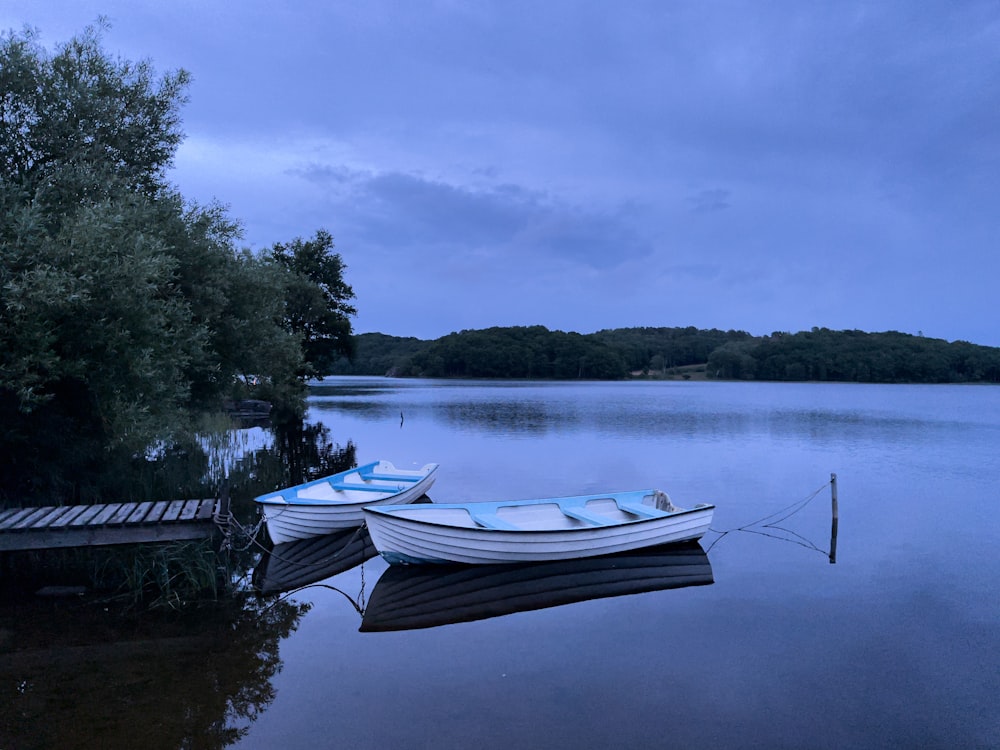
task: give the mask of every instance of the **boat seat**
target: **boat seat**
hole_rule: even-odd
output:
[[[373,486],[364,484],[344,483],[330,483],[331,487],[336,490],[353,490],[368,491],[392,494],[398,492],[400,488],[388,486]]]
[[[651,506],[617,499],[616,502],[619,509],[628,513],[644,518],[655,518],[664,516],[665,512]]]
[[[499,518],[493,513],[474,513],[469,510],[469,514],[473,521],[483,527],[498,530],[510,530],[515,531],[522,530],[518,527]]]
[[[421,477],[409,475],[407,476],[401,475],[388,474],[368,473],[360,473],[359,476],[364,480],[387,481],[416,482],[423,478]]]
[[[585,510],[578,508],[568,508],[560,505],[560,509],[564,515],[575,519],[592,526],[603,526],[613,524],[612,520],[606,517],[591,513]]]

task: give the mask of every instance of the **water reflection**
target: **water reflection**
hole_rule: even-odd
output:
[[[281,651],[287,665],[274,683],[282,695],[244,743],[248,747],[340,745],[355,748],[426,746],[535,747],[783,746],[788,747],[996,747],[997,642],[997,555],[979,555],[974,566],[955,549],[994,550],[999,534],[993,517],[1000,478],[996,447],[1000,438],[1000,389],[786,384],[597,384],[499,389],[487,384],[441,387],[404,383],[367,400],[386,404],[385,422],[338,409],[335,401],[319,403],[310,413],[370,449],[399,454],[431,452],[449,474],[436,491],[442,500],[556,494],[569,482],[593,487],[654,486],[666,480],[674,494],[718,503],[717,528],[740,527],[807,493],[835,470],[842,481],[844,533],[836,542],[836,566],[824,555],[831,523],[828,491],[783,526],[813,542],[806,547],[750,533],[731,534],[709,553],[715,581],[711,586],[598,600],[465,624],[393,633],[356,632],[363,619],[325,588],[307,590],[317,609]],[[546,404],[544,439],[501,432],[483,422],[454,423],[443,416],[452,405],[495,402],[506,399]],[[357,567],[328,582],[356,594],[363,578]],[[376,559],[363,564],[369,597],[378,572],[396,575]],[[391,691],[392,711],[371,697]],[[406,429],[398,430],[398,412],[406,412]]]
[[[245,737],[251,723],[275,700],[272,678],[280,670],[279,643],[293,632],[310,605],[286,601],[263,602],[245,596],[215,607],[182,613],[122,615],[90,602],[58,603],[34,602],[0,610],[0,748],[69,748],[82,747],[172,749],[180,747],[223,748]]]
[[[726,530],[710,529],[710,532],[718,536],[708,545],[708,552],[730,534],[739,533],[754,534],[789,543],[821,553],[828,558],[831,564],[835,564],[838,530],[838,518],[837,475],[833,473],[829,482],[823,485],[806,497],[753,522]],[[824,550],[803,534],[789,527],[789,520],[804,509],[828,487],[831,491],[831,525],[829,549]]]
[[[272,679],[280,670],[279,643],[296,630],[309,605],[284,598],[256,596],[243,585],[262,556],[255,539],[232,537],[215,560],[226,581],[218,601],[204,601],[205,591],[185,591],[182,598],[141,601],[113,588],[97,588],[97,578],[108,578],[105,554],[131,566],[145,547],[118,547],[27,555],[13,555],[4,561],[0,607],[0,748],[134,748],[223,748],[240,740],[276,697]],[[155,476],[158,497],[209,496],[227,475],[232,511],[240,529],[253,529],[259,519],[253,496],[355,466],[355,446],[336,444],[324,424],[288,420],[269,426],[270,440],[247,441],[245,428],[189,439],[144,458],[148,476]],[[319,543],[311,550],[271,550],[261,576],[269,589],[279,580],[295,584],[295,573],[285,563],[305,554],[313,575],[329,576],[376,554],[369,539],[344,539],[336,565],[325,570],[315,564],[326,559]],[[91,593],[69,599],[41,599],[28,593],[46,583],[84,583]]]
[[[540,563],[470,566],[390,566],[380,576],[366,602],[363,574],[361,580],[362,590],[355,596],[342,591],[336,578],[378,555],[366,530],[360,529],[279,545],[263,555],[254,576],[255,587],[262,596],[280,594],[319,584],[345,595],[362,616],[360,632],[379,632],[428,628],[497,617],[520,612],[557,607],[590,600],[710,584],[715,582],[709,558],[698,542],[667,545],[601,557]]]
[[[271,443],[248,451],[239,451],[226,462],[226,481],[232,501],[231,508],[235,522],[236,535],[229,545],[227,565],[233,580],[240,581],[255,567],[259,554],[265,548],[260,545],[262,522],[259,510],[252,498],[280,488],[294,485],[351,468],[357,464],[355,445],[349,441],[343,446],[333,441],[330,430],[321,422],[309,423],[298,418],[271,425]]]
[[[318,582],[349,570],[374,557],[378,554],[366,529],[347,529],[330,535],[280,544],[263,553],[254,573],[254,586],[257,591],[266,595],[286,592]]]
[[[494,433],[510,435],[540,435],[550,431],[556,420],[556,416],[544,402],[534,400],[511,401],[490,401],[446,404],[441,407],[439,416],[447,423],[460,429],[469,427]],[[570,423],[575,423],[579,420],[563,412],[558,418],[564,429]]]
[[[379,579],[372,592],[363,616],[361,631],[370,632],[417,629],[485,619],[521,612],[566,605],[589,600],[692,586],[713,584],[714,580],[709,558],[697,542],[688,544],[670,545],[602,557],[544,563],[474,566],[391,566]]]
[[[783,405],[774,405],[772,398],[777,389],[719,383],[606,383],[564,384],[529,382],[494,383],[477,381],[472,389],[466,381],[418,381],[352,378],[334,378],[310,389],[310,400],[317,412],[340,412],[372,422],[398,417],[400,412],[426,415],[430,420],[467,432],[527,436],[588,430],[613,438],[696,436],[718,439],[745,433],[766,435],[783,440],[820,440],[837,443],[892,441],[904,433],[922,432],[928,441],[964,436],[969,423],[957,420],[953,414],[942,413],[931,419],[919,408],[896,410],[862,407],[827,396],[833,389],[814,388],[807,384],[781,384],[781,392],[793,396]],[[845,386],[849,394],[877,399],[875,389]],[[919,403],[920,390],[902,391]],[[996,439],[995,429],[982,439]]]

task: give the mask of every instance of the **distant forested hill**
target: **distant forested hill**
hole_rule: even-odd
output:
[[[353,374],[440,377],[550,379],[620,379],[627,375],[623,360],[617,351],[592,336],[549,330],[540,326],[467,330],[430,341],[394,338],[378,334],[363,334],[356,337],[356,354],[352,363],[340,359],[332,374]]]
[[[342,358],[337,360],[328,374],[335,375],[397,375],[410,374],[410,361],[411,357],[427,348],[431,342],[410,337],[403,338],[390,336],[380,333],[366,333],[354,336],[355,351],[352,359]]]
[[[833,331],[819,328],[793,334],[780,332],[757,338],[743,331],[688,328],[633,328],[602,330],[591,334],[568,333],[535,326],[466,330],[429,341],[372,333],[355,336],[355,357],[338,360],[330,374],[380,375],[430,377],[612,380],[632,377],[741,379],[779,381],[837,381],[891,383],[1000,383],[1000,349],[894,332]]]
[[[859,331],[833,331],[823,328],[815,328],[810,331],[793,334],[777,333],[743,342],[729,343],[715,350],[709,357],[707,371],[710,377],[725,379],[747,379],[789,381],[836,381],[890,383],[939,383],[1000,382],[1000,348],[980,346],[961,341],[951,342],[896,332],[870,333]]]
[[[752,341],[750,334],[742,331],[723,331],[715,329],[704,330],[692,327],[680,328],[663,328],[642,327],[602,330],[589,336],[594,339],[605,343],[620,355],[630,373],[664,373],[675,368],[706,364],[711,353],[724,344]]]

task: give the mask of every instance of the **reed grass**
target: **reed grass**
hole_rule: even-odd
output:
[[[94,553],[91,560],[91,583],[98,590],[105,591],[129,600],[136,605],[178,608],[192,601],[217,598],[225,577],[221,561],[209,540],[198,540],[109,548]]]

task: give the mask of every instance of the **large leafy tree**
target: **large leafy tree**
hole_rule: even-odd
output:
[[[328,235],[316,235],[323,254],[313,255],[310,243],[291,244],[289,253],[255,255],[239,250],[240,228],[219,205],[200,206],[184,200],[165,178],[182,136],[179,113],[190,77],[184,70],[157,76],[149,63],[113,59],[101,49],[101,28],[89,28],[51,53],[40,47],[33,31],[0,35],[0,495],[30,492],[41,476],[57,486],[60,475],[72,484],[94,463],[107,463],[108,450],[132,456],[184,426],[193,409],[219,403],[240,382],[259,382],[266,395],[293,399],[302,394],[302,376],[323,354],[324,339],[341,346],[350,333],[350,307],[340,304],[333,316],[309,309],[290,318],[287,300],[291,278],[299,285],[304,300],[344,301],[351,291],[340,279],[340,258],[326,254]],[[317,326],[300,325],[312,315]]]
[[[192,320],[189,301],[177,285],[179,260],[162,228],[165,220],[181,220],[182,202],[165,184],[164,173],[181,138],[178,115],[188,75],[183,71],[155,80],[149,65],[114,61],[101,50],[99,32],[91,28],[50,55],[36,44],[34,33],[7,34],[0,41],[0,333],[0,396],[8,410],[26,415],[43,406],[74,416],[114,442],[130,443],[144,439],[188,398],[187,368],[196,361],[206,333]]]
[[[311,240],[296,239],[287,244],[277,243],[272,247],[271,256],[286,272],[285,319],[287,328],[301,337],[305,362],[304,375],[309,376],[329,374],[338,358],[342,356],[351,357],[354,352],[350,318],[356,311],[350,302],[354,297],[353,289],[343,279],[344,265],[340,254],[333,251],[333,238],[326,230],[319,230]]]
[[[41,208],[48,211],[50,219],[59,219],[52,207],[68,207],[124,190],[147,197],[156,197],[164,188],[164,175],[181,140],[179,108],[186,101],[184,93],[190,77],[182,70],[157,78],[148,60],[136,63],[109,58],[100,45],[100,30],[91,27],[50,55],[36,43],[35,32],[7,33],[0,40],[0,167],[5,177],[35,199],[43,199]]]

